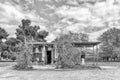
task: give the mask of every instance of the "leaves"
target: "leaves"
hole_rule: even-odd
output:
[[[31,26],[31,21],[26,19],[25,21],[24,19],[20,22],[22,23],[16,30],[17,39],[22,40],[20,41],[24,42],[24,38],[26,38],[27,41],[33,40],[40,41],[46,41],[44,39],[47,35],[48,37],[48,32],[46,31],[40,31],[40,27],[35,25],[36,26]]]
[[[102,50],[105,54],[104,55],[114,54],[115,50],[114,52],[115,49],[120,47],[120,29],[112,28],[108,30],[101,35],[98,39],[98,40],[102,42],[101,48]]]
[[[2,39],[6,39],[8,37],[8,33],[5,31],[6,30],[0,27],[0,41]]]
[[[89,39],[88,40],[88,35],[87,34],[79,33],[75,33],[69,32],[69,34],[65,34],[60,36],[60,37],[55,40],[56,43],[57,41],[57,46],[58,50],[57,48],[59,55],[59,59],[58,57],[59,61],[58,59],[58,65],[59,63],[63,66],[61,67],[69,66],[73,66],[80,63],[80,56],[77,55],[80,55],[81,52],[76,48],[72,46],[74,45],[70,44],[73,42],[79,42],[88,41]]]
[[[9,37],[5,43],[8,45],[14,46],[19,43],[19,40],[15,38],[11,37],[10,39]]]
[[[46,31],[39,31],[36,36],[36,40],[39,41],[46,41],[44,39],[48,36],[48,32]]]

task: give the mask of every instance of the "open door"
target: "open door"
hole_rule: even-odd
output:
[[[47,64],[51,64],[52,60],[52,58],[51,51],[47,51]]]

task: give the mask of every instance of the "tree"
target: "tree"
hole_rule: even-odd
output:
[[[18,39],[11,37],[7,39],[5,43],[7,46],[8,48],[7,49],[8,53],[9,51],[8,58],[13,60],[13,62],[16,58],[16,54],[17,55],[16,53],[18,52],[16,45],[17,46],[20,42]],[[4,52],[4,51],[3,50],[3,52]]]
[[[48,32],[46,31],[40,31],[40,27],[35,25],[36,26],[31,26],[31,21],[27,19],[28,20],[24,20],[24,18],[21,22],[23,23],[16,29],[16,32],[17,38],[23,42],[26,40],[28,41],[32,40],[41,41],[46,41],[44,40],[47,35],[48,37]],[[26,39],[25,40],[25,38],[26,38]]]
[[[5,31],[6,30],[0,27],[0,40],[5,39],[8,37],[8,33]]]
[[[2,39],[5,39],[9,36],[8,33],[5,31],[6,30],[0,27],[0,49],[2,53],[2,43],[3,45]],[[0,58],[1,60],[1,56]]]
[[[5,39],[9,36],[8,33],[5,31],[6,30],[0,27],[0,47],[2,51],[2,42],[3,44],[2,39]]]
[[[5,43],[8,45],[12,46],[16,46],[19,42],[19,40],[15,38],[11,37],[7,39]]]
[[[16,34],[17,38],[23,42],[25,42],[25,40],[29,40],[29,38],[33,37],[34,34],[35,36],[35,31],[33,31],[37,29],[38,31],[39,27],[37,26],[35,26],[34,30],[33,27],[31,25],[31,21],[27,19],[25,21],[24,19],[20,22],[23,24],[19,25],[19,26],[16,30]]]
[[[101,36],[97,39],[102,42],[101,49],[103,52],[105,57],[106,55],[107,59],[108,61],[109,59],[109,57],[114,54],[116,48],[120,47],[120,29],[112,28],[108,30],[101,35]]]
[[[88,35],[84,33],[75,33],[69,32],[69,36],[70,36],[72,41],[75,42],[87,42],[89,39]]]
[[[59,54],[57,62],[57,68],[60,64],[62,68],[63,66],[63,68],[66,67],[73,67],[75,65],[80,63],[80,52],[81,54],[80,50],[76,49],[78,48],[72,47],[74,46],[70,43],[73,42],[79,42],[88,41],[89,40],[87,35],[82,33],[77,34],[79,33],[74,33],[70,32],[69,34],[65,34],[60,36],[60,37],[55,40],[56,43],[57,41],[57,47],[58,49],[57,50]]]
[[[1,57],[5,59],[6,57],[7,59],[9,54],[8,51],[9,53],[8,49],[8,45],[4,43],[1,43]],[[7,54],[6,55],[6,53],[7,53]]]
[[[46,42],[45,39],[48,35],[48,32],[44,30],[42,31],[37,32],[36,39],[34,40],[42,42]]]
[[[27,19],[26,20],[24,19],[20,22],[22,23],[16,30],[16,35],[18,40],[19,38],[21,45],[17,46],[21,49],[19,49],[19,53],[17,59],[18,57],[18,64],[14,67],[17,69],[30,69],[31,67],[31,59],[32,61],[31,57],[32,59],[31,55],[32,51],[31,46],[33,45],[27,45],[26,42],[35,41],[45,41],[45,37],[49,34],[48,33],[47,31],[40,31],[40,27],[38,26],[31,26],[31,21]]]

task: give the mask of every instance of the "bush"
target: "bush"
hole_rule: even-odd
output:
[[[7,59],[9,55],[9,52],[8,51],[4,51],[1,53],[1,57],[5,59]]]
[[[20,70],[27,70],[32,69],[31,62],[31,51],[28,47],[24,47],[20,50],[22,51],[18,54],[17,59],[17,65],[14,66],[15,69]]]
[[[64,47],[58,49],[62,49],[61,52],[60,54],[59,52],[58,61],[57,59],[57,64],[56,68],[71,68],[78,64],[80,64],[81,59],[80,56],[81,55],[79,50],[73,47],[69,42],[65,42],[62,46]]]

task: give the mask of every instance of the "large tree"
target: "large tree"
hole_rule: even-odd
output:
[[[102,42],[101,49],[103,52],[104,53],[103,56],[108,56],[108,57],[112,55],[115,55],[116,52],[114,51],[119,48],[120,48],[120,29],[114,28],[112,28],[108,30],[101,35],[98,39],[98,40]]]
[[[16,29],[16,32],[17,38],[23,42],[26,40],[29,41],[30,40],[44,41],[46,36],[48,35],[48,32],[46,31],[40,31],[40,27],[38,26],[31,26],[31,21],[27,19],[25,20],[24,18],[21,22],[23,23]],[[42,40],[40,40],[40,39],[41,39]]]
[[[30,69],[31,67],[31,59],[32,57],[31,58],[32,54],[31,56],[32,50],[30,45],[29,47],[26,43],[26,42],[33,41],[43,41],[41,42],[45,41],[45,37],[49,34],[47,33],[49,32],[40,30],[40,27],[38,26],[31,26],[31,21],[27,19],[25,20],[24,18],[21,22],[21,24],[16,30],[16,35],[18,40],[19,38],[20,42],[20,43],[24,43],[25,44],[21,44],[17,47],[21,48],[19,49],[20,51],[18,57],[18,63],[15,68],[18,69]]]

